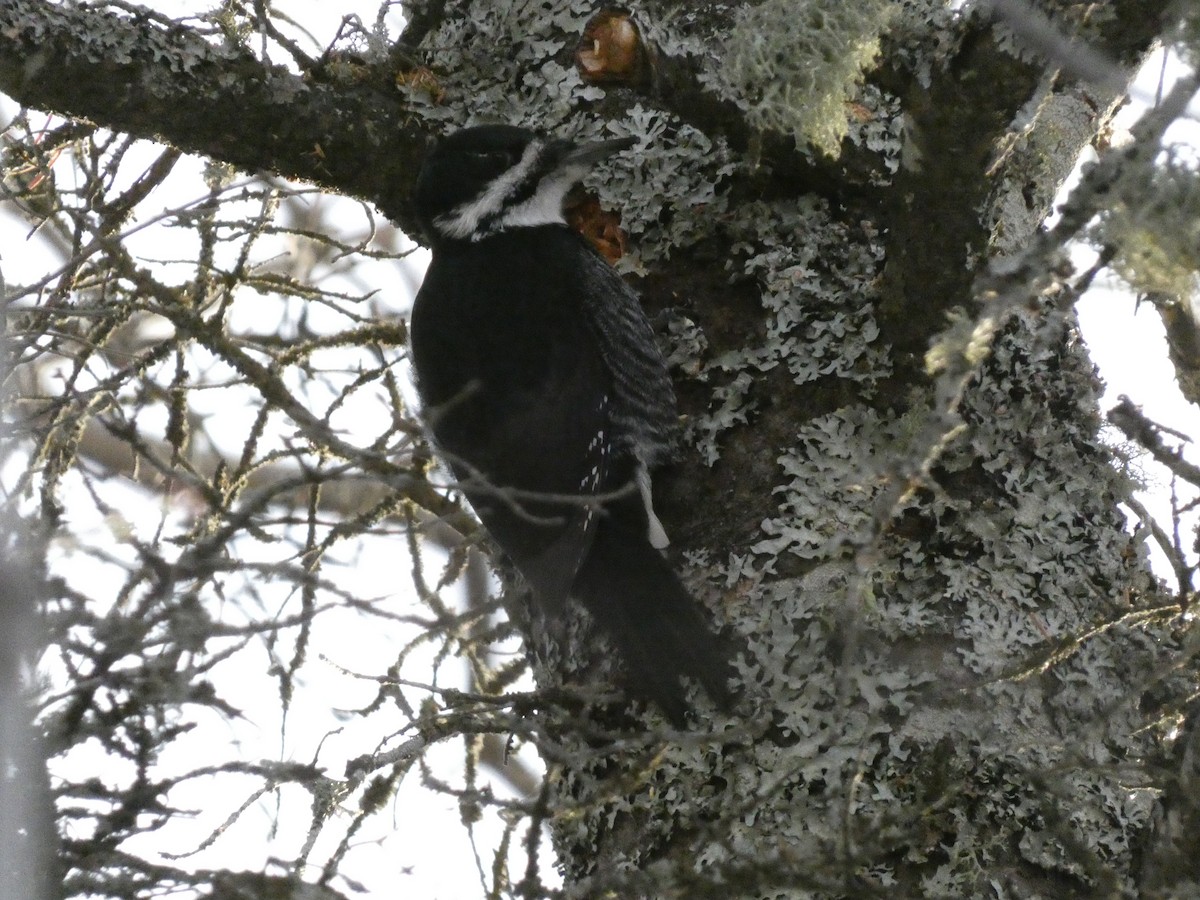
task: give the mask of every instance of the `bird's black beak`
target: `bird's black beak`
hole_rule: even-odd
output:
[[[566,152],[561,161],[560,165],[567,166],[583,166],[588,167],[614,154],[634,146],[637,142],[636,137],[627,137],[591,142],[577,145]]]

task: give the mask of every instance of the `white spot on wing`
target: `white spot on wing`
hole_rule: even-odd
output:
[[[596,460],[589,471],[580,482],[580,490],[586,493],[595,493],[601,484],[603,467],[609,450],[605,425],[602,423],[589,442],[585,454],[586,458]],[[607,422],[605,414],[608,403],[608,396],[603,395],[598,405],[598,410],[601,414],[603,421]],[[589,525],[594,515],[594,508],[588,505],[585,516],[584,523],[585,528]]]
[[[648,517],[648,539],[653,547],[660,550],[664,549],[671,543],[661,523],[653,509],[650,475],[644,464],[639,464],[637,472],[637,482]]]

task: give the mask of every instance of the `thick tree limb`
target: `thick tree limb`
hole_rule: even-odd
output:
[[[323,82],[263,63],[242,46],[213,43],[184,28],[166,29],[155,21],[31,0],[8,0],[0,6],[0,90],[27,106],[84,118],[133,135],[161,140],[186,151],[206,155],[249,170],[267,169],[370,201],[408,230],[414,230],[406,200],[425,148],[426,132],[406,112],[400,96],[363,81]]]

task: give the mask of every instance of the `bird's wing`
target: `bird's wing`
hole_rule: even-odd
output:
[[[618,443],[650,468],[670,457],[674,451],[678,435],[678,417],[673,388],[664,359],[636,293],[600,255],[588,247],[578,257],[581,270],[579,280],[594,286],[583,299],[583,311],[596,337],[599,348],[612,380],[612,422],[618,433]]]
[[[593,332],[579,312],[578,297],[569,270],[528,272],[518,268],[526,254],[464,254],[433,263],[414,307],[412,327],[413,350],[420,388],[435,439],[484,525],[545,602],[564,600],[592,540],[597,512],[586,498],[605,488],[612,430],[610,377]]]
[[[488,453],[477,455],[477,464],[454,466],[463,488],[484,525],[532,585],[541,600],[556,603],[565,599],[590,545],[600,511],[587,500],[605,488],[609,475],[609,433],[607,397],[590,391],[591,378],[579,372],[595,362],[579,358],[571,368],[552,368],[547,374],[544,394],[513,407],[504,422],[493,424]]]

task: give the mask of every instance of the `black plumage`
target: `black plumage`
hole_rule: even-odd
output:
[[[434,149],[420,175],[415,198],[434,256],[415,303],[412,320],[412,348],[418,386],[435,441],[489,533],[531,585],[536,599],[550,616],[570,597],[582,603],[614,643],[630,673],[631,685],[679,722],[687,709],[680,677],[694,676],[722,707],[731,705],[727,652],[694,599],[687,593],[660,551],[667,541],[650,502],[650,471],[672,455],[677,427],[675,400],[667,371],[637,297],[604,259],[562,220],[562,198],[594,162],[630,144],[625,140],[578,146],[508,126],[483,126],[454,133]]]

